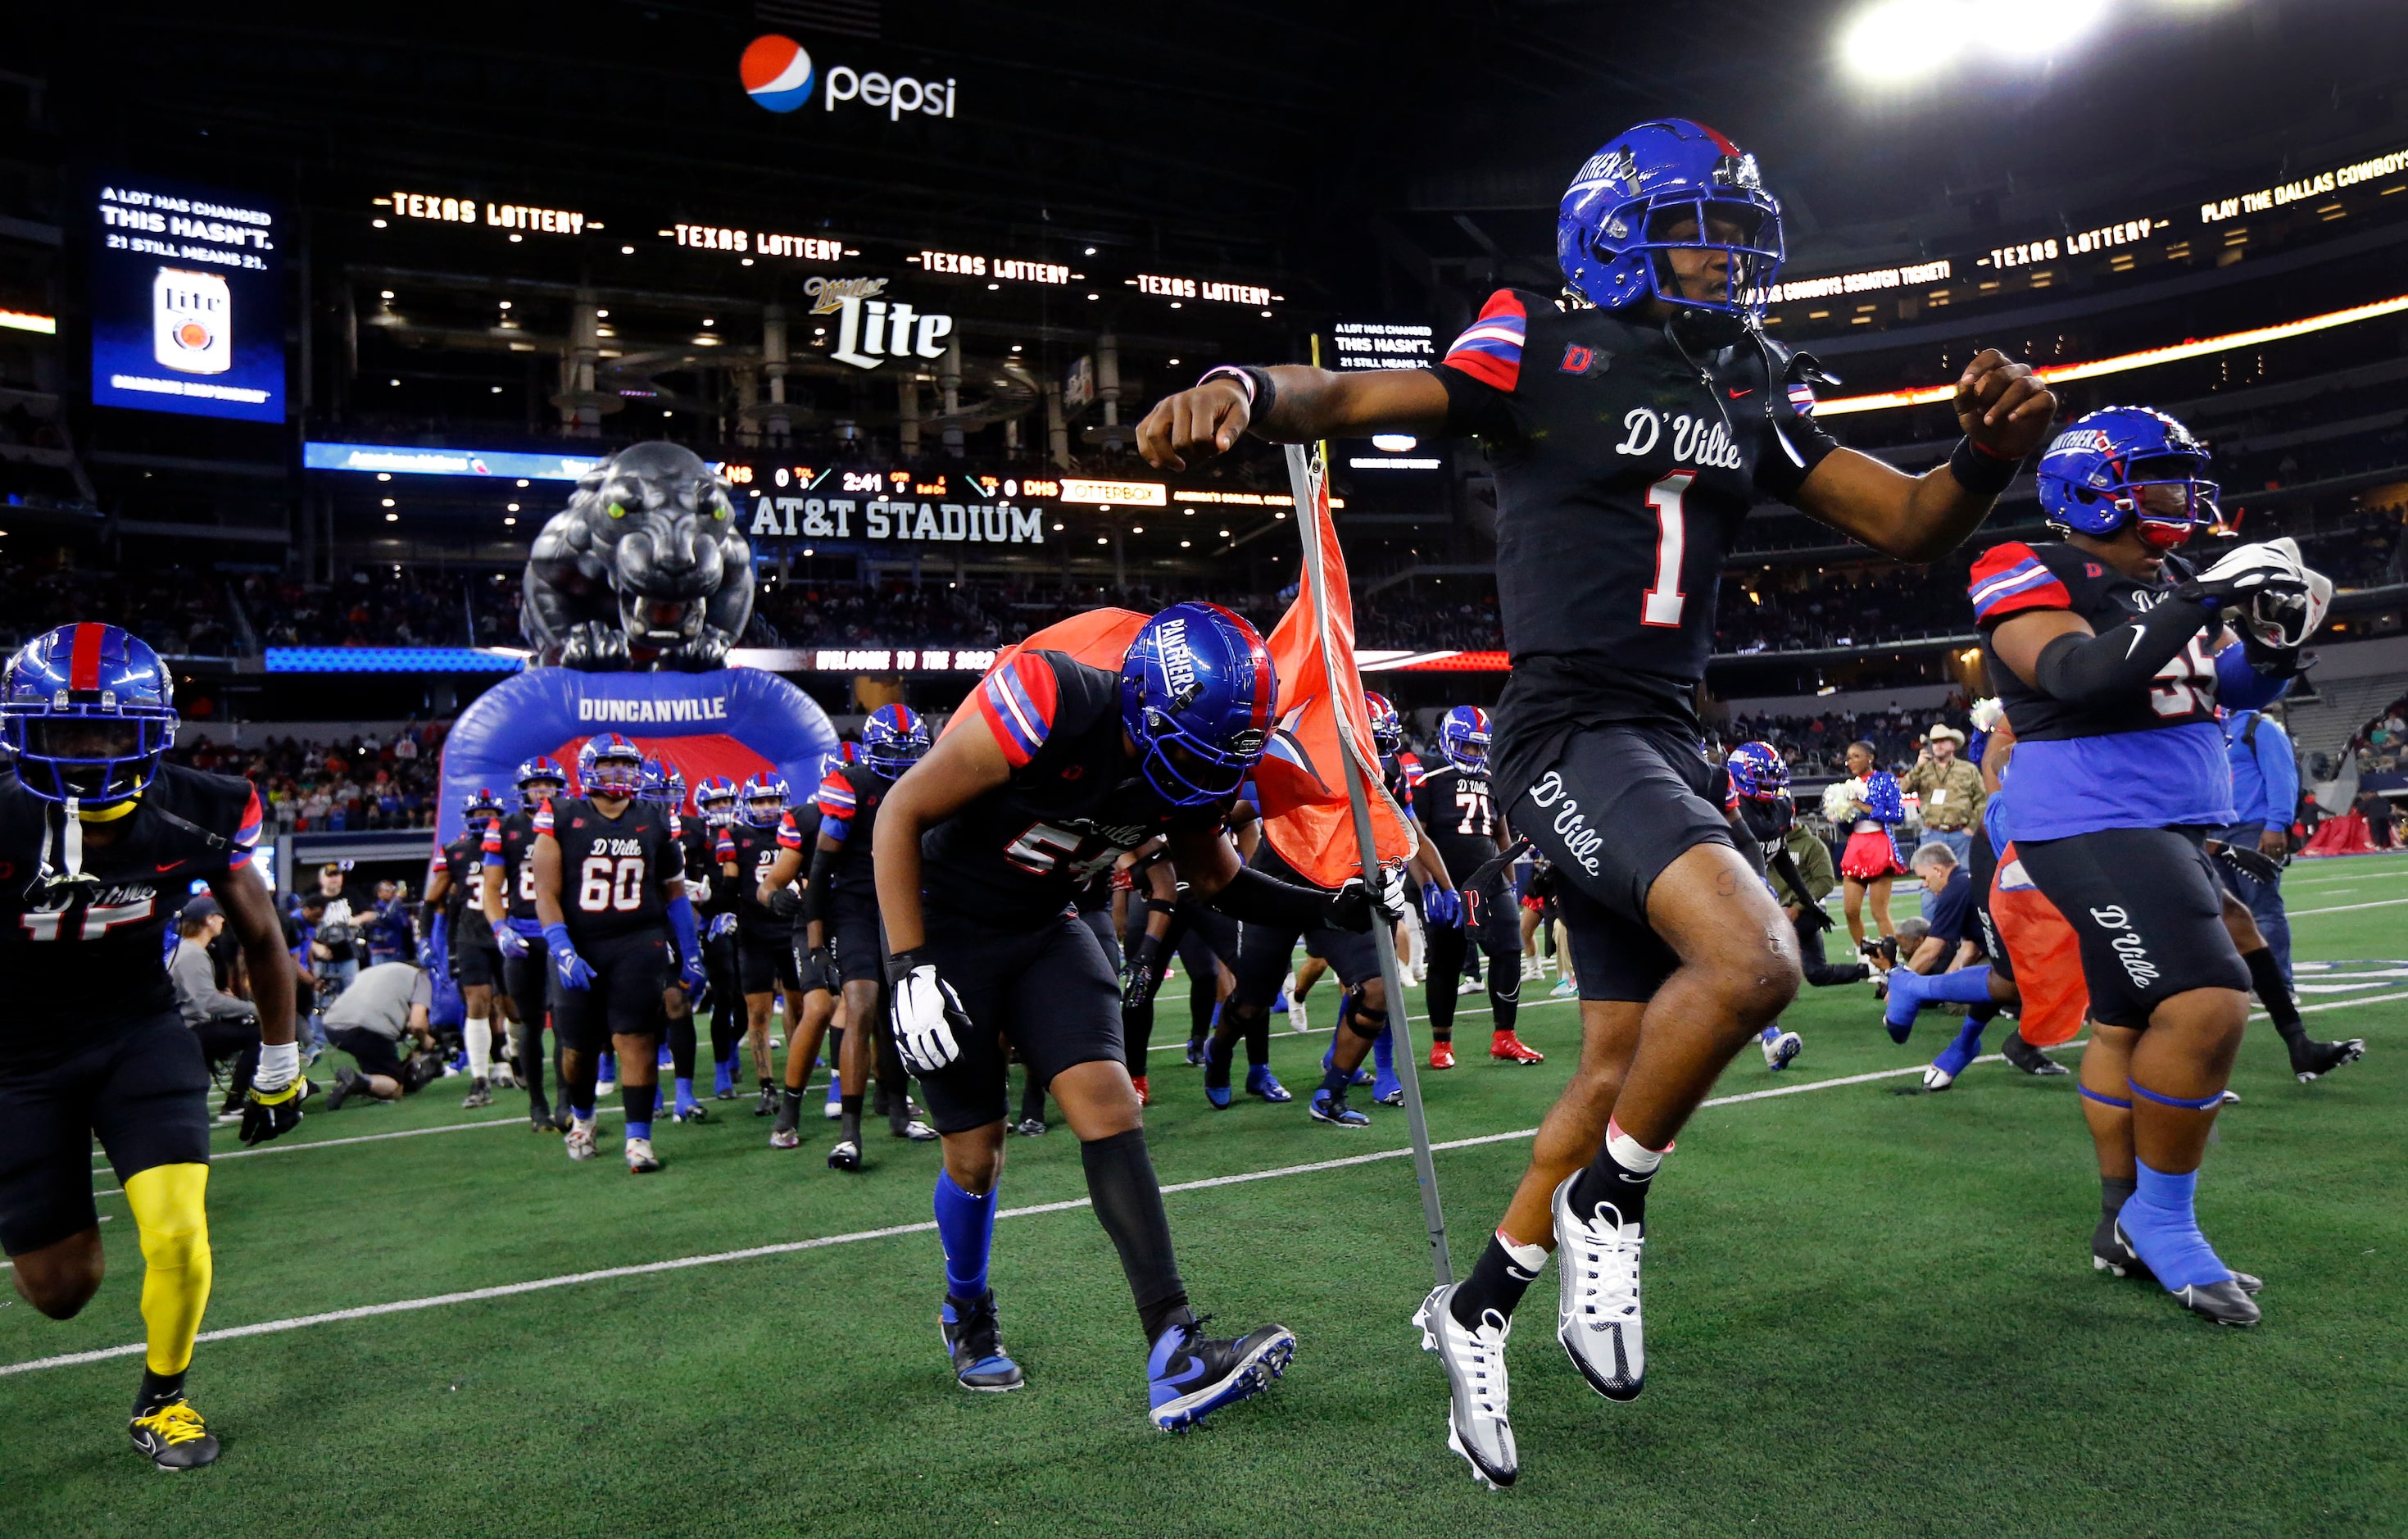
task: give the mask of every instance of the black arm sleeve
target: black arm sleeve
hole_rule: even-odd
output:
[[[832,914],[832,895],[836,868],[841,853],[815,846],[809,870],[807,913],[824,923],[831,922]]]
[[[2095,710],[2113,707],[2147,689],[2157,671],[2214,618],[2212,611],[2197,602],[2169,597],[2143,617],[2093,637],[2063,635],[2048,643],[2038,659],[2033,682],[2055,699]]]
[[[1235,919],[1299,929],[1312,928],[1326,923],[1327,895],[1317,889],[1283,883],[1254,869],[1241,867],[1236,877],[1211,899],[1211,906]]]

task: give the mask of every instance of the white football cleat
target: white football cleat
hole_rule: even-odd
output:
[[[590,1160],[596,1156],[595,1123],[589,1119],[573,1119],[564,1140],[566,1156],[573,1160]]]
[[[1935,1092],[1946,1090],[1953,1085],[1956,1075],[1934,1062],[1924,1069],[1922,1078],[1923,1088],[1927,1091]]]
[[[630,1174],[652,1173],[664,1168],[662,1162],[654,1154],[649,1138],[630,1138],[625,1141],[624,1152],[627,1169]]]
[[[1453,1317],[1449,1306],[1457,1284],[1432,1290],[1412,1320],[1423,1330],[1422,1348],[1437,1354],[1448,1375],[1451,1401],[1449,1447],[1469,1462],[1475,1482],[1491,1489],[1512,1486],[1518,1474],[1518,1454],[1508,1417],[1509,1389],[1503,1352],[1512,1321],[1489,1309],[1478,1330],[1468,1330]]]
[[[1294,975],[1291,971],[1287,985],[1287,996],[1289,1002],[1289,1024],[1291,1031],[1300,1033],[1310,1030],[1310,1026],[1306,1001],[1293,991]]]
[[[1771,1038],[1760,1038],[1760,1043],[1769,1071],[1781,1072],[1802,1052],[1802,1040],[1795,1030],[1784,1029]]]
[[[1641,1264],[1644,1241],[1641,1225],[1623,1223],[1612,1203],[1598,1203],[1586,1218],[1572,1213],[1570,1193],[1582,1175],[1577,1172],[1556,1187],[1552,1203],[1560,1278],[1557,1337],[1577,1368],[1598,1392],[1616,1401],[1635,1400],[1643,1388],[1645,1363],[1641,1302]]]

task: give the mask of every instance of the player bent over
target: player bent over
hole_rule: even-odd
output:
[[[1813,419],[1815,368],[1763,335],[1760,316],[1783,252],[1779,209],[1751,157],[1705,126],[1672,120],[1640,125],[1592,156],[1567,191],[1557,225],[1565,294],[1500,290],[1436,368],[1338,374],[1302,367],[1220,369],[1154,408],[1138,430],[1146,457],[1166,468],[1229,448],[1245,430],[1283,442],[1389,432],[1484,437],[1498,473],[1498,582],[1512,672],[1496,712],[1493,789],[1507,820],[1556,871],[1583,1000],[1583,1062],[1540,1131],[1531,1164],[1491,1246],[1463,1283],[1427,1301],[1422,1317],[1455,1388],[1452,1435],[1483,1480],[1510,1482],[1518,1465],[1506,1414],[1502,1353],[1508,1321],[1553,1242],[1566,1248],[1557,1336],[1590,1384],[1616,1400],[1637,1396],[1644,1377],[1639,1282],[1648,1187],[1674,1136],[1727,1061],[1781,1013],[1799,984],[1795,935],[1711,801],[1695,699],[1711,647],[1718,568],[1742,519],[1760,495],[1790,503],[1887,555],[1927,562],[1963,540],[2045,434],[2056,402],[2028,370],[1986,349],[1965,367],[1954,400],[1965,438],[1945,465],[1914,478],[1836,444]]]
[[[2250,979],[2223,920],[2225,895],[2203,846],[2207,833],[2232,820],[2232,783],[2215,707],[2259,707],[2281,695],[2330,597],[2330,583],[2303,567],[2290,540],[2236,547],[2196,574],[2172,552],[2216,514],[2203,445],[2172,418],[2141,408],[2109,408],[2087,414],[2053,441],[2040,462],[2040,502],[2060,542],[1999,544],[1975,562],[1969,589],[1990,670],[2016,735],[2010,830],[2026,872],[2075,928],[2093,1027],[2079,1075],[2084,1113],[2099,1152],[2108,1237],[2186,1306],[2223,1325],[2249,1326],[2260,1319],[2253,1282],[2227,1267],[2202,1235],[2192,1207],[2199,1169],[2243,1028]]]
[[[1284,1368],[1296,1340],[1285,1327],[1268,1324],[1232,1340],[1206,1337],[1187,1302],[1125,1055],[1116,983],[1087,928],[1068,912],[1075,888],[1156,833],[1167,834],[1180,877],[1226,913],[1300,928],[1333,920],[1359,933],[1374,919],[1370,891],[1354,883],[1334,897],[1287,885],[1240,865],[1218,830],[1268,738],[1277,686],[1265,643],[1247,622],[1219,606],[1184,602],[1155,615],[1136,636],[1117,674],[1050,651],[1024,652],[988,675],[927,756],[894,784],[877,829],[876,870],[898,1049],[921,1082],[944,1150],[934,1206],[945,1254],[944,1329],[960,1383],[975,1390],[1017,1388],[1023,1374],[1002,1349],[987,1270],[1005,1145],[1005,1037],[1051,1092],[1077,1139],[1095,1213],[1118,1249],[1147,1341],[1152,1420],[1165,1430],[1185,1429],[1217,1408],[1259,1392]]]
[[[587,796],[549,801],[534,817],[534,898],[556,984],[552,1007],[563,1052],[563,1096],[572,1117],[565,1143],[571,1160],[592,1159],[596,1152],[595,1106],[599,1056],[606,1046],[616,1046],[625,1126],[624,1159],[631,1174],[661,1170],[651,1143],[666,992],[669,980],[668,940],[673,937],[689,993],[702,986],[702,963],[693,911],[684,890],[682,856],[665,808],[637,799],[644,760],[637,744],[616,732],[592,738],[579,752],[578,778]]]
[[[211,1080],[196,1034],[183,1023],[163,960],[163,932],[194,880],[206,881],[241,945],[257,1001],[263,1050],[243,1111],[242,1139],[255,1144],[292,1129],[309,1092],[294,1038],[294,974],[270,894],[252,864],[262,830],[262,804],[248,782],[162,763],[177,731],[170,674],[154,650],[114,625],[63,626],[30,641],[8,662],[0,690],[0,739],[13,761],[0,771],[0,973],[8,983],[0,1015],[0,1236],[19,1295],[50,1318],[71,1319],[98,1290],[104,1268],[88,1151],[96,1136],[128,1201],[144,1260],[145,1364],[129,1427],[135,1448],[166,1471],[212,1463],[220,1446],[184,1395],[185,1377],[214,1273],[206,1211]]]

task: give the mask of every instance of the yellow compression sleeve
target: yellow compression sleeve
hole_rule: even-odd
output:
[[[147,1366],[163,1376],[187,1369],[214,1277],[206,1211],[208,1166],[195,1162],[157,1166],[136,1173],[125,1182],[125,1193],[136,1222],[146,1266],[140,1305],[147,1330]]]

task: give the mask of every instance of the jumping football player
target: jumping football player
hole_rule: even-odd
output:
[[[214,1273],[206,1215],[211,1080],[196,1034],[184,1024],[164,964],[163,935],[194,881],[207,882],[240,946],[254,993],[263,1048],[241,1118],[247,1144],[276,1137],[298,1123],[310,1086],[299,1073],[294,965],[270,893],[254,867],[264,821],[261,802],[249,782],[163,763],[177,730],[170,672],[151,647],[115,626],[90,622],[60,626],[31,640],[10,659],[0,685],[0,740],[10,758],[0,773],[0,968],[10,995],[0,1027],[0,1237],[17,1293],[49,1318],[73,1318],[94,1295],[104,1275],[89,1152],[96,1137],[128,1201],[143,1258],[144,1368],[128,1428],[135,1448],[165,1471],[210,1464],[220,1446],[185,1395],[185,1378]]]
[[[1017,1388],[1024,1375],[1003,1350],[987,1272],[1005,1145],[1005,1037],[1049,1089],[1077,1139],[1095,1213],[1118,1250],[1147,1342],[1152,1421],[1175,1431],[1267,1388],[1294,1351],[1294,1333],[1271,1324],[1232,1339],[1208,1338],[1187,1302],[1124,1051],[1116,985],[1091,936],[1066,910],[1077,886],[1159,831],[1168,835],[1179,876],[1223,912],[1296,930],[1332,922],[1360,933],[1378,917],[1385,889],[1354,883],[1335,896],[1285,885],[1240,865],[1220,830],[1243,778],[1261,758],[1277,686],[1265,643],[1245,620],[1217,606],[1185,602],[1158,613],[1138,632],[1117,674],[1050,651],[1022,652],[986,678],[928,755],[893,785],[877,831],[876,870],[898,1048],[921,1083],[944,1148],[934,1207],[945,1255],[944,1330],[959,1382],[976,1390]]]
[[[1787,502],[1888,556],[1928,562],[1965,539],[2045,435],[2056,403],[2030,370],[1985,349],[1964,367],[1954,396],[1963,439],[1945,463],[1916,478],[1837,445],[1813,420],[1814,367],[1764,336],[1760,315],[1783,253],[1779,208],[1750,158],[1713,130],[1677,119],[1637,126],[1583,165],[1558,213],[1563,295],[1499,291],[1436,368],[1334,373],[1299,367],[1221,368],[1152,409],[1138,434],[1150,463],[1175,468],[1230,448],[1246,430],[1279,442],[1387,432],[1484,437],[1498,470],[1498,576],[1511,673],[1498,710],[1491,781],[1505,816],[1556,869],[1584,1005],[1582,1063],[1539,1135],[1530,1167],[1493,1244],[1465,1281],[1428,1302],[1422,1316],[1454,1385],[1453,1435],[1483,1480],[1510,1481],[1517,1466],[1505,1408],[1502,1346],[1512,1310],[1555,1240],[1569,1246],[1556,1333],[1589,1382],[1616,1400],[1637,1396],[1645,1374],[1638,1287],[1648,1186],[1675,1135],[1728,1058],[1781,1013],[1799,985],[1791,930],[1709,801],[1695,698],[1712,645],[1713,600],[1724,554],[1758,494]]]
[[[508,811],[489,790],[478,789],[464,800],[464,833],[438,852],[439,863],[428,880],[423,903],[429,935],[438,966],[446,967],[460,987],[464,1010],[464,1040],[472,1087],[461,1105],[471,1109],[492,1105],[490,1084],[497,996],[507,996],[502,956],[485,915],[483,847],[492,827]]]
[[[669,979],[668,942],[673,937],[688,988],[702,985],[701,955],[674,833],[663,808],[638,799],[643,755],[632,741],[613,732],[592,738],[580,751],[577,774],[584,798],[549,802],[534,815],[534,898],[557,988],[552,1001],[563,1051],[564,1098],[571,1113],[566,1152],[577,1161],[595,1158],[597,1059],[604,1046],[616,1045],[625,1123],[624,1158],[631,1174],[661,1170],[651,1142],[665,997]]]
[[[1440,723],[1440,746],[1445,767],[1424,777],[1418,789],[1414,813],[1448,880],[1424,888],[1425,903],[1431,902],[1426,1003],[1432,1038],[1432,1067],[1449,1066],[1459,975],[1468,950],[1475,943],[1487,959],[1486,988],[1492,1014],[1491,1058],[1526,1067],[1542,1062],[1545,1056],[1521,1043],[1516,1031],[1521,972],[1517,911],[1507,870],[1500,869],[1473,891],[1467,886],[1483,866],[1493,864],[1509,839],[1496,810],[1488,778],[1489,715],[1477,706],[1457,706]],[[1442,1066],[1438,1049],[1448,1047]]]
[[[2232,782],[2215,707],[2260,707],[2281,695],[2330,597],[2331,584],[2304,567],[2290,540],[2234,547],[2196,575],[2172,553],[2216,513],[2205,447],[2174,419],[2146,409],[2112,407],[2086,414],[2050,444],[2038,471],[2041,508],[2061,541],[1996,545],[1973,565],[1969,589],[1989,670],[2016,732],[2011,831],[2025,870],[2062,914],[2075,917],[2093,1032],[2079,1070],[2083,1109],[2098,1149],[2110,1238],[2186,1307],[2227,1326],[2258,1323],[2254,1281],[2226,1266],[2202,1235],[2192,1206],[2200,1166],[2245,1023],[2250,979],[2222,917],[2226,897],[2203,845],[2206,833],[2232,820]]]
[[[515,1003],[519,1019],[517,1073],[528,1094],[530,1128],[539,1132],[565,1131],[566,1120],[556,1121],[545,1089],[544,1028],[552,1021],[553,975],[537,904],[533,856],[537,832],[536,818],[546,803],[565,798],[568,779],[563,765],[545,755],[521,762],[515,777],[521,808],[487,827],[481,847],[486,878],[480,894],[482,910],[501,956],[505,991]]]
[[[903,1064],[896,1048],[884,997],[886,953],[875,877],[876,829],[881,808],[899,777],[928,752],[932,740],[924,719],[899,703],[875,711],[865,724],[860,759],[831,766],[816,790],[820,822],[810,868],[812,953],[829,953],[840,982],[846,1029],[838,1048],[839,1138],[827,1158],[831,1168],[854,1172],[862,1168],[861,1117],[873,1069],[893,1136],[932,1142],[937,1130],[914,1115]]]

